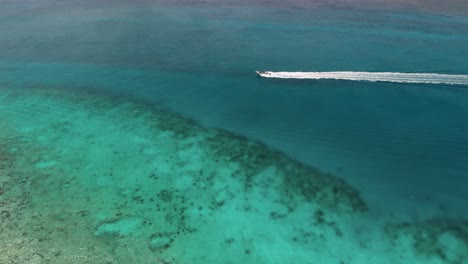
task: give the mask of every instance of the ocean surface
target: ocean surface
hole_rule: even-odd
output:
[[[468,4],[450,0],[446,5],[420,1],[411,2],[321,1],[312,4],[299,1],[174,1],[0,1],[0,11],[0,242],[0,263],[422,263],[468,263],[468,88],[467,84],[259,78],[254,71],[297,72],[381,72],[468,75]]]

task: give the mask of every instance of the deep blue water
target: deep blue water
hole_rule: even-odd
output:
[[[208,126],[224,128],[262,141],[289,154],[293,158],[337,174],[362,191],[363,196],[376,213],[390,213],[408,217],[447,216],[468,217],[468,211],[464,209],[468,194],[468,87],[443,85],[403,84],[333,81],[268,80],[257,78],[253,70],[262,69],[284,71],[382,71],[468,74],[468,18],[459,15],[409,11],[402,9],[334,8],[330,6],[308,8],[268,5],[201,5],[116,4],[94,3],[53,5],[33,3],[19,4],[5,3],[0,12],[0,83],[21,86],[43,85],[56,87],[89,88],[127,95],[169,107]]]

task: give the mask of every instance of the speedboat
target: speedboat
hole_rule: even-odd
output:
[[[264,77],[272,73],[269,72],[267,71],[262,71],[256,70],[258,71],[254,71],[261,77]]]

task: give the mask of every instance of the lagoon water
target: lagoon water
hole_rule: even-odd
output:
[[[257,77],[254,70],[289,71],[333,71],[468,74],[468,7],[456,1],[444,8],[432,3],[371,5],[362,1],[357,4],[329,0],[315,4],[267,2],[230,2],[84,1],[74,2],[0,1],[0,263],[248,263],[468,263],[468,85],[329,80],[267,79]]]

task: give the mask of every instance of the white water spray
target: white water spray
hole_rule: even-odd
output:
[[[344,80],[361,81],[384,82],[409,83],[419,83],[440,84],[463,85],[468,85],[468,75],[436,74],[438,73],[411,73],[389,72],[360,72],[346,71],[324,72],[283,72],[261,71],[256,71],[259,76],[266,78],[297,79],[323,79]]]

